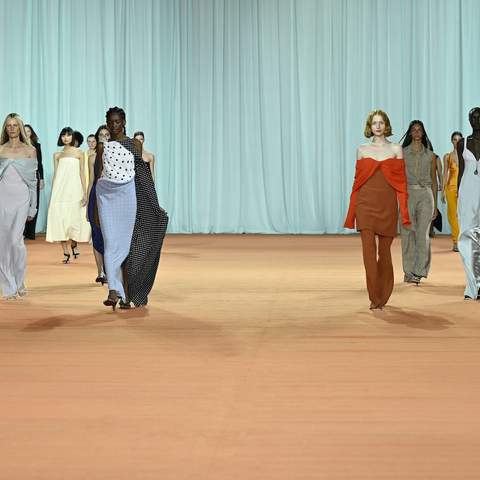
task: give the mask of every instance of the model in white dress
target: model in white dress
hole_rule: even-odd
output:
[[[61,242],[64,254],[64,263],[68,263],[70,258],[67,241],[71,239],[71,250],[75,259],[79,254],[76,250],[77,242],[89,242],[91,235],[90,225],[87,220],[86,209],[86,184],[84,170],[84,153],[79,149],[71,146],[73,139],[71,129],[62,129],[59,140],[64,144],[64,149],[54,155],[55,170],[47,222],[46,241],[51,242]]]
[[[458,192],[458,203],[457,212],[459,224],[459,232],[458,248],[463,262],[466,278],[466,286],[464,294],[465,298],[472,299],[477,299],[480,288],[480,161],[477,161],[474,155],[467,147],[467,138],[463,142],[463,150],[462,155],[464,163],[464,168]]]

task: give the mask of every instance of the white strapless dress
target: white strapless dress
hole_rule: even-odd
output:
[[[79,242],[89,242],[91,235],[91,229],[86,217],[86,207],[82,205],[83,191],[80,178],[80,170],[79,159],[71,157],[61,157],[59,161],[51,195],[50,203],[48,213],[46,237],[47,242],[65,241],[70,239]]]

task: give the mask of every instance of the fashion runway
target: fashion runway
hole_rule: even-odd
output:
[[[385,311],[369,312],[359,236],[168,235],[157,278],[148,308],[113,312],[101,304],[108,290],[92,283],[96,273],[90,245],[79,244],[80,259],[63,266],[60,245],[46,244],[43,238],[28,244],[27,299],[0,303],[0,480],[70,480],[85,479],[194,480],[443,479],[478,479],[480,475],[480,379],[480,303],[463,301],[464,275],[459,255],[452,252],[450,238],[434,238],[431,277],[419,287],[402,283],[400,238],[393,242],[396,287]]]

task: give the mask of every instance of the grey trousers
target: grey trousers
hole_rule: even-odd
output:
[[[409,197],[408,202],[409,213],[412,224],[410,230],[401,225],[400,230],[401,236],[403,269],[406,275],[413,274],[419,277],[427,277],[430,267],[431,259],[431,255],[429,231],[434,209],[434,201],[431,187],[425,187],[418,189],[408,187],[408,193]]]

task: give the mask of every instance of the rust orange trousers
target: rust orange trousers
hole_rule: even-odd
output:
[[[366,274],[366,278],[367,288],[370,300],[373,305],[382,307],[387,303],[393,290],[394,282],[394,276],[391,252],[391,245],[393,241],[393,237],[377,235],[372,230],[361,230],[361,234],[363,258]]]

